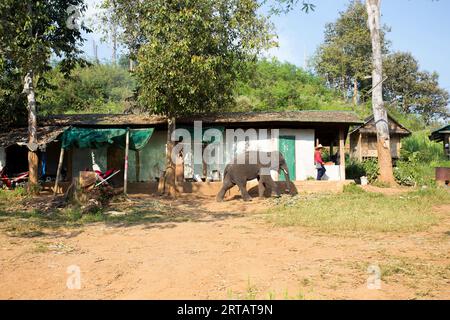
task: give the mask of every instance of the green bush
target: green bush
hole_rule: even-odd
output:
[[[394,175],[397,181],[400,185],[411,186],[420,186],[427,185],[431,186],[435,185],[434,174],[435,176],[435,167],[444,166],[450,166],[450,162],[445,160],[443,149],[441,144],[429,140],[428,136],[429,132],[424,131],[414,133],[409,137],[402,140],[401,160],[397,161],[396,166],[394,169]]]
[[[366,176],[369,182],[372,183],[376,181],[378,177],[379,173],[379,168],[377,159],[369,159],[362,162],[354,159],[349,159],[346,163],[346,176],[350,179],[358,179],[362,177],[362,176]]]
[[[360,179],[361,177],[366,175],[365,169],[363,163],[359,162],[358,160],[352,159],[350,157],[350,159],[346,161],[346,177],[353,180]]]
[[[49,83],[49,88],[43,92],[38,96],[42,114],[63,113],[122,113],[126,105],[126,99],[132,96],[136,85],[135,81],[131,76],[127,69],[121,67],[108,64],[102,65],[98,64],[94,64],[88,67],[78,67],[73,70],[70,78],[64,77],[59,71],[59,66],[45,74]]]
[[[368,179],[369,183],[372,183],[376,181],[379,175],[379,169],[378,160],[374,158],[375,159],[371,159],[363,161],[363,166],[365,171],[365,175]]]
[[[442,145],[443,144],[428,140],[429,132],[427,131],[414,132],[410,137],[408,137],[402,140],[401,159],[404,160],[413,159],[418,162],[425,163],[430,163],[434,161],[438,161],[445,160],[445,157]]]

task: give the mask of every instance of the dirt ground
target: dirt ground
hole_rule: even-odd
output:
[[[273,204],[272,199],[247,203],[235,200],[218,204],[209,198],[182,198],[174,202],[167,200],[156,202],[151,196],[135,195],[127,205],[144,210],[153,210],[157,202],[174,210],[173,214],[159,220],[130,222],[121,224],[95,223],[78,228],[50,230],[35,238],[12,237],[0,232],[0,299],[255,299],[450,299],[450,206],[436,206],[435,211],[448,217],[439,225],[425,232],[402,234],[329,235],[298,227],[281,228],[270,225],[260,213]],[[374,270],[382,269],[380,289],[368,289],[369,266]],[[72,276],[70,266],[80,267],[81,289],[68,289],[67,282]],[[123,214],[123,204],[116,204],[109,214],[118,215]]]

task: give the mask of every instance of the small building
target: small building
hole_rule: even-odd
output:
[[[430,136],[430,140],[443,143],[444,150],[444,154],[450,159],[450,124],[447,124],[447,125],[440,128],[432,132]]]
[[[358,126],[351,131],[349,135],[350,141],[350,154],[351,158],[361,161],[372,158],[378,158],[377,143],[377,136],[374,118],[373,115],[365,119],[362,125]],[[392,116],[388,115],[391,149],[391,154],[393,159],[397,159],[400,157],[401,143],[401,139],[402,139],[411,135],[411,131],[406,128],[393,118]]]
[[[222,136],[223,142],[232,148],[223,151],[223,157],[219,163],[196,162],[192,153],[183,154],[183,174],[185,182],[198,182],[199,177],[205,181],[220,181],[223,177],[223,172],[226,165],[233,157],[247,150],[274,151],[281,151],[287,160],[291,181],[306,181],[316,176],[314,161],[314,146],[319,143],[336,150],[341,160],[334,164],[328,162],[325,180],[334,181],[345,181],[345,143],[349,128],[363,123],[354,112],[342,111],[290,111],[286,112],[257,112],[212,114],[177,118],[175,127],[184,129],[188,132],[194,132],[194,122],[200,121],[203,129],[200,133],[200,138],[193,136],[191,143],[193,151],[196,145],[201,145],[202,152],[211,142],[202,135],[206,129],[213,129]],[[58,115],[39,120],[39,125],[47,130],[53,130],[58,137],[45,138],[46,135],[38,133],[39,143],[46,146],[40,154],[40,161],[46,153],[46,175],[55,176],[61,147],[65,148],[63,163],[64,179],[68,182],[79,175],[79,171],[92,170],[94,161],[103,171],[114,168],[124,171],[125,166],[123,142],[126,131],[130,131],[132,143],[134,134],[141,132],[142,136],[139,147],[130,147],[128,161],[127,180],[129,184],[140,185],[150,184],[155,185],[165,169],[165,156],[167,133],[167,121],[164,117],[152,115],[118,114],[82,114],[78,115]],[[25,152],[27,147],[23,145],[26,135],[24,129],[17,129],[7,133],[0,134],[0,145],[6,147],[7,165],[16,156],[8,154],[13,144],[20,142]],[[81,141],[74,141],[63,146],[63,135],[78,130]],[[227,132],[235,132],[239,130],[245,133],[245,140],[238,140]],[[114,185],[123,184],[123,175],[116,175]],[[274,175],[275,180],[283,181],[284,176]],[[88,141],[91,134],[97,141]],[[103,137],[97,136],[94,132],[102,132]],[[213,187],[210,192],[216,192]]]

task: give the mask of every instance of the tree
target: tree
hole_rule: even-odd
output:
[[[393,174],[392,161],[390,150],[390,140],[388,122],[387,112],[384,106],[383,95],[383,62],[382,56],[383,52],[381,22],[381,0],[366,0],[367,19],[370,32],[372,47],[372,106],[377,132],[377,136],[378,156],[380,169],[379,180],[394,185],[395,181]],[[300,1],[297,0],[278,0],[279,2],[287,4],[289,10],[294,5]],[[303,1],[303,11],[305,6],[312,3],[308,1]]]
[[[126,102],[133,94],[135,87],[135,80],[127,70],[128,66],[121,66],[110,64],[93,64],[87,67],[77,67],[72,70],[70,77],[65,77],[60,71],[58,66],[45,74],[48,83],[47,90],[39,91],[38,101],[40,108],[40,114],[71,113],[123,113],[126,107]]]
[[[304,70],[288,62],[281,62],[276,59],[262,59],[250,64],[248,73],[239,77],[239,83],[235,88],[236,104],[233,110],[246,111],[265,111],[288,110],[317,110],[334,108],[345,109],[350,109],[337,91],[329,88],[325,85],[323,79]]]
[[[352,0],[345,11],[340,13],[339,18],[333,23],[326,24],[324,38],[324,42],[318,49],[314,62],[314,66],[317,73],[326,79],[329,85],[340,90],[345,98],[352,91],[353,101],[356,106],[358,99],[358,92],[367,93],[370,89],[371,85],[367,77],[371,74],[372,66],[371,60],[372,54],[371,34],[367,26],[367,12],[364,4],[357,0]],[[387,52],[389,44],[385,39],[385,33],[389,31],[388,27],[384,27],[381,33],[382,39],[382,47],[383,53]]]
[[[372,106],[377,134],[377,142],[378,160],[380,169],[379,174],[379,181],[391,184],[395,184],[390,147],[390,138],[387,112],[384,106],[383,95],[383,62],[382,55],[381,26],[380,22],[381,18],[381,0],[366,0],[366,4],[368,16],[368,25],[370,30],[372,42],[372,59],[373,63],[372,80]]]
[[[101,27],[106,34],[111,34],[111,26],[115,26],[113,27],[116,42],[123,45],[128,50],[129,70],[133,71],[139,48],[145,41],[145,37],[141,30],[141,22],[144,17],[144,10],[146,1],[124,0],[103,0],[100,7],[105,10],[101,20],[107,22]]]
[[[29,152],[30,190],[35,190],[34,186],[38,184],[37,129],[37,117],[35,88],[42,74],[50,68],[50,57],[52,53],[61,58],[61,70],[67,74],[79,60],[78,56],[81,52],[76,46],[83,41],[80,29],[75,27],[73,19],[78,17],[77,10],[67,10],[76,7],[81,11],[87,9],[81,0],[73,0],[69,1],[61,0],[38,1],[28,0],[1,0],[0,5],[0,18],[2,22],[0,26],[0,52],[2,65],[12,64],[17,72],[23,80],[23,91],[26,95],[27,99],[29,138],[28,146]],[[86,28],[81,26],[86,31],[90,31]]]
[[[97,24],[97,29],[103,34],[102,41],[106,42],[110,41],[112,45],[112,57],[111,61],[114,66],[117,62],[118,53],[119,31],[120,17],[116,13],[118,9],[119,1],[113,0],[107,0],[102,3],[99,7],[103,9],[101,13],[96,16],[100,19]]]
[[[26,125],[26,97],[21,93],[23,86],[21,76],[11,61],[7,62],[3,60],[0,60],[0,108],[1,112],[0,115],[1,131],[7,131],[10,127],[18,125]]]
[[[384,70],[387,78],[384,88],[384,96],[386,101],[390,101],[402,112],[406,114],[417,114],[421,116],[427,124],[435,119],[440,118],[444,119],[448,117],[447,105],[449,104],[449,92],[439,86],[439,74],[420,70],[418,61],[413,57],[411,53],[397,52],[387,56],[384,61]]]
[[[259,6],[255,0],[219,0],[215,1],[203,0],[194,1],[186,0],[171,1],[163,0],[143,1],[141,7],[144,19],[140,20],[140,28],[146,41],[140,48],[138,55],[138,64],[135,71],[139,84],[139,100],[142,106],[153,113],[165,115],[168,119],[166,183],[169,187],[167,193],[172,196],[176,193],[173,161],[171,155],[173,147],[171,135],[175,128],[175,118],[182,115],[224,110],[233,103],[233,94],[236,81],[240,70],[244,69],[247,61],[253,58],[263,46],[267,46],[271,39],[268,22],[257,14]]]

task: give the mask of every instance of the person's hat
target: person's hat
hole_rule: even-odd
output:
[[[320,144],[315,147],[316,150],[321,149],[324,147]]]

